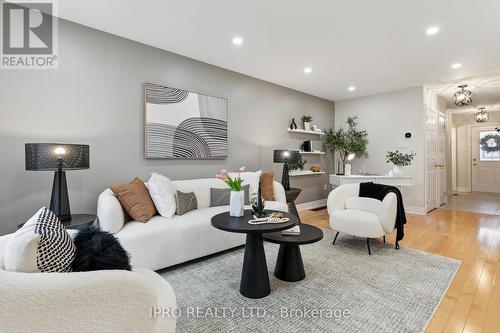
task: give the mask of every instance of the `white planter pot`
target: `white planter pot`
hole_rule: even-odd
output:
[[[244,215],[244,196],[245,192],[243,191],[231,191],[230,200],[230,206],[229,210],[230,216],[235,217],[240,217]]]
[[[401,166],[399,166],[395,165],[391,171],[389,171],[389,176],[403,176],[404,174],[404,173]]]
[[[303,122],[304,126],[304,130],[310,131],[311,129],[311,123],[309,122]]]

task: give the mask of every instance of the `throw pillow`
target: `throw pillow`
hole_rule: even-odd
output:
[[[266,172],[268,173],[264,173],[260,176],[260,180],[261,196],[266,200],[271,201],[275,201],[273,186],[273,178],[274,174],[271,172]]]
[[[74,243],[76,248],[76,253],[75,258],[72,264],[73,271],[77,272],[84,271],[107,270],[131,270],[129,254],[123,248],[117,239],[110,233],[95,227],[88,227],[78,232],[74,239]]]
[[[211,188],[210,191],[211,199],[210,203],[210,207],[224,206],[230,204],[230,198],[231,188]],[[249,190],[250,186],[249,184],[241,187],[244,192],[244,205],[250,205],[250,194]]]
[[[253,195],[258,193],[258,189],[260,177],[263,171],[259,170],[255,172],[242,172],[241,171],[240,176],[243,181],[243,185],[250,185],[250,194]],[[238,172],[232,172],[228,174],[233,178],[238,176]]]
[[[55,214],[47,208],[43,207],[16,232],[6,246],[4,261],[4,266],[6,271],[27,272],[67,272],[71,271],[71,264],[75,256],[75,247],[73,241],[64,226]]]
[[[190,211],[198,209],[197,208],[197,201],[196,196],[193,192],[185,193],[177,190],[176,195],[176,207],[177,205],[176,214],[179,215],[183,215]]]
[[[152,174],[148,182],[148,187],[149,193],[158,212],[161,216],[170,218],[175,214],[176,208],[175,195],[174,188],[169,178],[157,173],[152,173]]]
[[[117,197],[125,211],[135,220],[141,222],[148,222],[156,213],[156,209],[147,188],[141,179],[135,178],[130,184],[114,185],[110,187]]]

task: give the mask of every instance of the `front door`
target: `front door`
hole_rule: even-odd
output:
[[[471,171],[472,173],[472,191],[485,192],[493,192],[500,193],[500,132],[496,130],[496,126],[483,126],[481,127],[472,127],[471,133],[472,159]]]

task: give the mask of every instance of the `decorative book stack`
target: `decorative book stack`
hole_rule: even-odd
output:
[[[293,227],[292,228],[281,231],[281,234],[284,235],[293,235],[295,236],[300,235],[300,225],[297,225]]]

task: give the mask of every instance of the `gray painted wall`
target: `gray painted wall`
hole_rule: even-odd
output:
[[[173,179],[212,177],[222,168],[235,169],[242,164],[251,170],[261,169],[275,172],[275,179],[281,179],[281,165],[272,164],[272,148],[297,148],[306,137],[290,135],[286,131],[290,118],[311,113],[316,124],[323,128],[334,127],[334,103],[233,72],[62,20],[59,26],[59,69],[46,71],[0,71],[0,182],[2,186],[0,193],[0,234],[16,231],[16,225],[26,220],[41,206],[49,204],[53,173],[49,172],[29,172],[24,170],[24,142],[39,142],[85,143],[91,145],[91,169],[67,172],[73,213],[95,212],[97,195],[110,184],[127,182],[136,176],[147,179],[152,171],[158,171]],[[144,160],[144,132],[143,85],[145,81],[164,83],[173,87],[227,98],[229,102],[229,157],[225,160]],[[292,186],[304,188],[297,202],[306,202],[324,198],[326,194],[327,175],[292,178]],[[313,157],[306,159],[320,161],[324,169],[331,166],[326,157]]]
[[[425,206],[424,165],[424,135],[425,137],[423,110],[423,87],[417,87],[408,89],[354,99],[335,102],[335,121],[336,127],[344,127],[348,116],[358,115],[358,129],[365,129],[368,133],[369,142],[368,147],[369,158],[357,158],[353,160],[352,172],[357,173],[361,169],[368,173],[385,174],[394,166],[385,162],[386,152],[396,150],[407,153],[414,151],[417,155],[410,166],[404,168],[405,174],[413,176],[415,185],[408,187],[404,187],[402,191],[405,201],[408,210],[423,211]],[[412,135],[411,139],[406,139],[404,134],[411,131]]]

